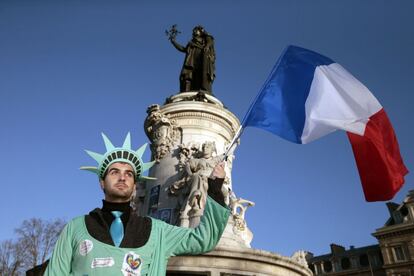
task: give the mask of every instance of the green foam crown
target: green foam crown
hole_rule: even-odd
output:
[[[105,145],[106,149],[106,153],[102,154],[86,150],[85,150],[87,154],[91,156],[98,163],[98,167],[86,166],[81,167],[80,169],[90,171],[96,174],[102,179],[108,167],[112,164],[116,162],[122,162],[130,164],[134,170],[135,174],[137,180],[153,180],[157,178],[143,176],[142,174],[154,165],[155,161],[144,163],[142,160],[142,156],[146,148],[147,143],[141,146],[138,150],[134,151],[131,148],[131,142],[130,133],[128,133],[123,143],[122,147],[115,147],[106,135],[103,132],[102,135]]]

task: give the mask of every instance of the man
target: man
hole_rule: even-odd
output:
[[[141,158],[146,145],[135,151],[131,150],[130,135],[128,134],[122,147],[116,148],[104,134],[103,136],[107,152],[103,155],[88,151],[86,152],[98,162],[98,167],[81,167],[99,175],[100,185],[104,192],[103,206],[92,211],[88,215],[75,218],[62,231],[44,275],[101,275],[156,276],[165,275],[168,258],[175,255],[186,254],[200,254],[213,249],[216,245],[227,223],[229,211],[225,206],[221,188],[225,174],[223,164],[216,165],[209,181],[209,193],[215,200],[208,198],[204,214],[199,226],[193,229],[173,226],[159,220],[147,217],[140,217],[131,209],[130,204],[135,192],[137,181],[141,179],[150,179],[141,174],[153,165],[153,162],[143,163]]]

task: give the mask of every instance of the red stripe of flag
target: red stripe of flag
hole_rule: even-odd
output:
[[[365,196],[366,201],[383,201],[392,199],[402,186],[404,182],[404,176],[409,172],[404,164],[400,154],[398,142],[392,126],[384,109],[382,109],[371,116],[365,130],[364,136],[362,136],[348,132],[347,133],[352,146]]]

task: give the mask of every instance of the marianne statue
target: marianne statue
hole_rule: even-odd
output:
[[[206,32],[203,27],[199,25],[193,28],[192,38],[185,47],[181,45],[176,41],[176,37],[179,32],[174,24],[169,31],[165,31],[169,38],[169,39],[176,49],[186,54],[180,76],[180,92],[196,91],[200,91],[208,94],[212,94],[212,86],[215,76],[215,62],[214,39],[211,35]]]

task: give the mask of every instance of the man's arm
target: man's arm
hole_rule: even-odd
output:
[[[228,218],[230,213],[229,209],[222,206],[209,197],[208,197],[203,215],[200,222],[199,226],[195,228],[186,228],[174,226],[161,222],[162,224],[163,238],[165,242],[166,257],[178,255],[195,255],[204,253],[213,250],[217,244],[227,224]]]
[[[71,239],[72,241],[71,226],[71,222],[64,227],[64,228],[56,244],[51,258],[47,266],[46,270],[44,274],[46,276],[55,276],[69,275],[71,270],[72,254],[73,249]]]
[[[225,175],[225,163],[222,162],[215,166],[211,175],[208,181],[209,188],[208,189],[208,198],[205,206],[204,213],[201,219],[199,226],[193,229],[191,228],[184,228],[173,226],[166,224],[163,230],[166,243],[166,247],[167,257],[170,256],[188,254],[201,254],[212,250],[217,244],[227,224],[230,211],[225,204],[223,194],[221,190]]]

